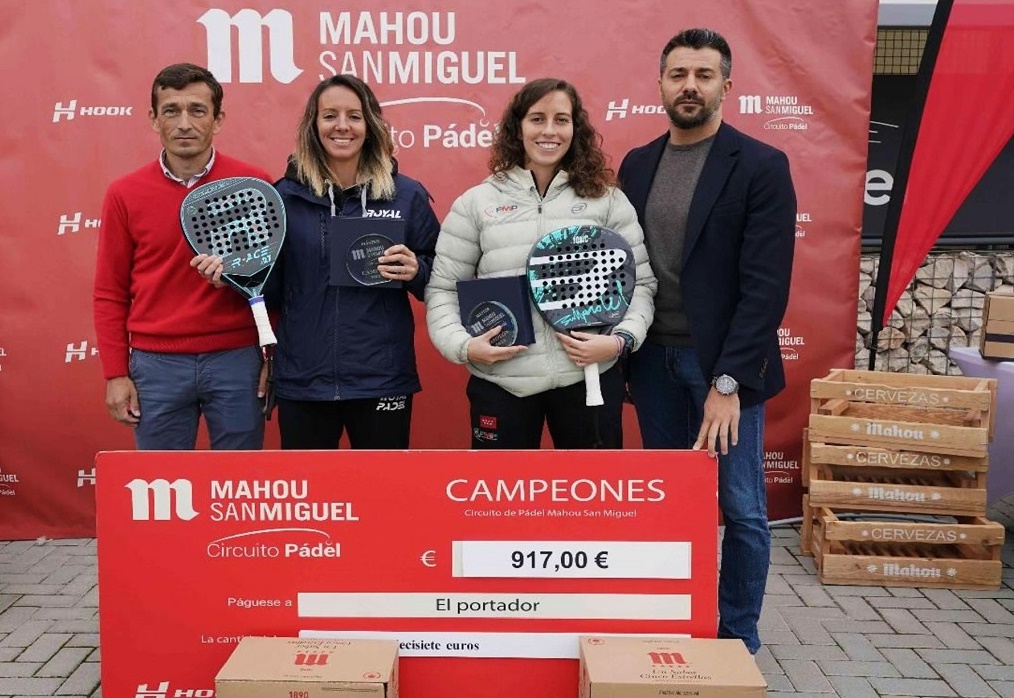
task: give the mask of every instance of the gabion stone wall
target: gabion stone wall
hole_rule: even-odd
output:
[[[902,296],[887,325],[878,336],[876,369],[921,374],[960,374],[960,370],[947,356],[948,347],[977,346],[979,342],[985,293],[997,290],[1010,290],[1014,283],[1014,252],[985,253],[958,251],[931,254],[920,267],[912,283]],[[878,263],[878,255],[863,255],[861,260],[856,345],[856,368],[867,369],[871,338],[871,315],[874,299],[874,284]]]

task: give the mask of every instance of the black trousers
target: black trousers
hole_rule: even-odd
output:
[[[391,397],[334,401],[294,401],[281,398],[277,400],[281,448],[285,450],[295,449],[316,450],[337,449],[342,435],[347,430],[352,449],[408,449],[413,395]]]
[[[622,449],[622,407],[625,388],[621,371],[616,365],[600,376],[604,405],[597,407],[585,406],[585,385],[583,381],[570,386],[554,389],[526,397],[517,397],[489,381],[472,376],[467,385],[467,395],[469,399],[473,449],[539,449],[544,423],[548,426],[555,449]]]

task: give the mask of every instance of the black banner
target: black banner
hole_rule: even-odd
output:
[[[862,241],[866,246],[879,246],[882,242],[887,206],[892,194],[902,129],[912,104],[916,80],[915,76],[878,75],[873,78],[872,102]],[[959,209],[938,240],[938,245],[967,245],[1014,244],[1014,218],[1011,214],[1010,182],[1014,181],[1014,139],[1004,148]],[[973,110],[955,104],[954,119],[955,138],[962,138],[961,120],[976,118]],[[975,148],[975,143],[969,143],[968,148]]]

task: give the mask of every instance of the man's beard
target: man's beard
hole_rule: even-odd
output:
[[[721,103],[719,100],[710,105],[706,102],[696,101],[700,108],[694,116],[685,116],[678,111],[681,104],[675,103],[666,104],[665,108],[670,120],[673,125],[680,129],[687,130],[699,127],[710,121],[716,114]],[[683,103],[688,100],[682,98]]]

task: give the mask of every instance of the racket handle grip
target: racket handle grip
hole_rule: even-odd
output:
[[[597,364],[592,364],[584,367],[584,371],[586,387],[586,406],[600,406],[604,404],[600,384],[600,376]]]
[[[259,345],[262,347],[277,344],[277,340],[273,332],[265,305],[263,296],[258,296],[248,300],[255,320],[259,338]]]

